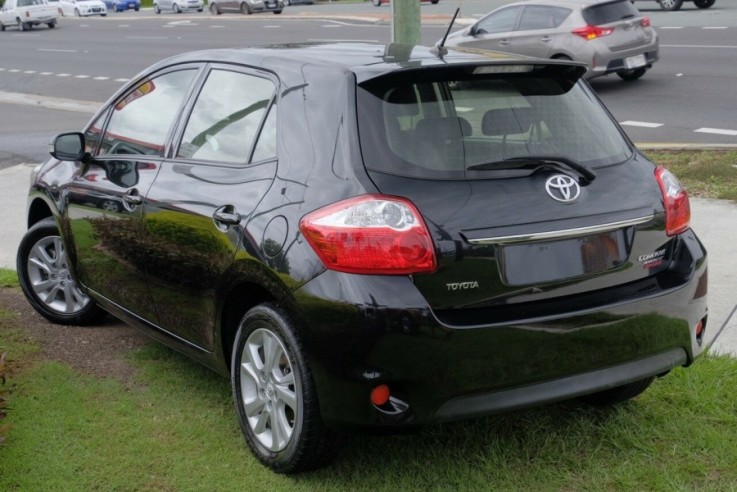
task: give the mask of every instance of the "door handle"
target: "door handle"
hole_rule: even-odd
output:
[[[242,217],[235,209],[232,205],[226,205],[219,208],[212,214],[212,218],[215,222],[216,225],[220,228],[227,228],[227,226],[235,225],[240,224]]]
[[[544,36],[540,38],[540,41],[545,43],[549,43],[551,41],[551,37],[549,36]]]
[[[510,43],[508,39],[503,39],[499,41],[499,45],[502,46],[508,46]]]
[[[143,202],[143,198],[139,195],[138,190],[134,188],[125,193],[122,198],[124,202],[131,206],[135,206],[139,205]]]

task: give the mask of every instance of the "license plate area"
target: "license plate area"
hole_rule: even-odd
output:
[[[624,231],[619,230],[582,237],[553,241],[506,245],[500,247],[498,252],[504,283],[513,286],[546,283],[593,275],[617,268],[626,262],[629,250]]]
[[[624,58],[624,65],[626,69],[633,69],[641,67],[647,64],[646,58],[644,54],[640,54],[635,56]]]

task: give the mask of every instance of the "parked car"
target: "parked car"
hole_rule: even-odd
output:
[[[707,253],[690,226],[689,197],[674,175],[639,152],[582,78],[586,68],[577,63],[449,49],[363,43],[337,43],[212,50],[179,55],[152,66],[117,92],[79,133],[60,134],[52,140],[52,157],[33,175],[25,234],[18,251],[17,269],[24,294],[39,313],[58,324],[94,323],[105,310],[231,379],[235,412],[248,445],[260,461],[280,473],[296,472],[324,465],[336,454],[336,431],[403,431],[433,423],[484,415],[578,397],[601,406],[633,398],[674,367],[690,365],[707,347]],[[105,197],[123,204],[118,212],[96,205]]]
[[[26,31],[45,23],[50,29],[56,26],[58,14],[57,7],[50,5],[43,0],[5,0],[0,9],[0,31],[5,31],[6,27],[15,26],[21,31]]]
[[[586,79],[613,73],[628,81],[640,78],[659,58],[659,43],[657,33],[651,26],[649,18],[641,14],[629,0],[531,0],[510,4],[496,9],[469,27],[448,36],[447,45],[471,48],[479,48],[538,57],[579,61],[587,65]]]
[[[214,15],[218,15],[229,12],[239,12],[245,15],[260,12],[272,12],[275,14],[281,14],[285,5],[283,0],[209,0],[209,10]]]
[[[204,4],[203,0],[153,0],[153,7],[154,11],[157,15],[163,11],[171,11],[175,13],[179,13],[194,10],[201,12],[204,10]]]
[[[668,11],[675,11],[679,10],[686,1],[690,2],[692,1],[695,6],[700,9],[707,9],[711,7],[715,4],[715,0],[656,0],[662,9]]]
[[[131,9],[138,11],[140,10],[140,0],[103,0],[105,4],[107,9],[115,12],[119,12]]]
[[[99,15],[103,17],[107,15],[107,8],[102,0],[60,0],[59,2],[62,13],[65,16],[77,16],[75,17],[86,16]]]

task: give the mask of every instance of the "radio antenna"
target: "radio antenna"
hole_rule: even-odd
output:
[[[441,59],[449,51],[444,46],[448,36],[460,11],[460,7],[457,7],[448,27],[444,36],[438,45],[437,45],[430,51],[435,54]]]

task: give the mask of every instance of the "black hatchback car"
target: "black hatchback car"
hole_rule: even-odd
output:
[[[236,414],[249,446],[261,461],[278,472],[296,472],[321,466],[335,456],[338,431],[399,430],[579,397],[599,405],[633,398],[674,367],[690,365],[703,351],[707,314],[707,263],[705,250],[689,226],[689,199],[673,174],[651,163],[635,148],[581,77],[586,68],[575,63],[460,50],[441,53],[422,47],[355,43],[296,45],[189,53],[156,64],[119,91],[81,132],[56,136],[49,159],[35,175],[30,192],[27,233],[18,251],[18,271],[27,300],[44,316],[57,323],[91,323],[106,310],[231,379]],[[96,206],[89,196],[122,204],[116,210]]]

